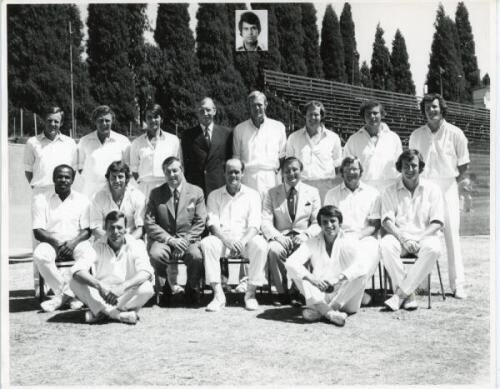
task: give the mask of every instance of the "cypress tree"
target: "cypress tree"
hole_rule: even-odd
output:
[[[367,88],[373,88],[373,83],[372,85],[370,70],[368,65],[366,61],[363,61],[362,65],[360,69],[360,85]]]
[[[142,11],[142,17],[137,16],[138,9],[131,4],[90,4],[88,8],[88,54],[89,72],[91,80],[91,92],[98,104],[107,104],[114,110],[118,124],[115,128],[120,132],[120,125],[125,131],[130,121],[135,121],[138,113],[135,101],[136,95],[136,76],[133,71],[140,65],[139,57],[143,49],[143,38],[139,31],[145,27],[145,15]]]
[[[83,50],[82,39],[83,41],[82,24],[78,8],[72,4],[10,4],[6,6],[7,14],[8,56],[9,65],[8,70],[9,107],[23,108],[41,115],[46,104],[52,103],[60,106],[66,112],[66,119],[63,123],[63,132],[68,133],[71,123],[70,44],[72,48],[73,62],[75,117],[78,127],[85,127],[89,125],[89,108],[94,104],[88,93],[89,84],[86,66],[81,57]],[[68,31],[70,21],[72,34]]]
[[[323,64],[324,77],[328,80],[346,82],[347,78],[345,71],[344,49],[337,16],[330,3],[326,8],[322,24],[321,39],[320,51]]]
[[[477,59],[475,53],[475,44],[471,24],[470,24],[468,11],[463,2],[458,2],[455,18],[455,22],[459,41],[461,57],[465,80],[464,100],[472,102],[472,91],[478,87],[480,83],[479,78],[479,71],[477,63]]]
[[[308,77],[318,78],[322,78],[323,76],[321,59],[319,49],[319,35],[317,25],[316,9],[312,3],[301,3],[302,15],[302,27],[304,31],[304,57],[306,65]]]
[[[274,7],[278,30],[279,48],[281,56],[281,67],[284,72],[299,75],[306,75],[307,69],[304,57],[304,39],[305,35],[302,26],[302,14],[300,4],[296,3],[276,3]]]
[[[373,88],[390,91],[394,91],[394,86],[392,78],[392,68],[390,54],[385,44],[385,41],[383,37],[384,32],[379,23],[377,26],[373,48],[371,63],[371,69],[370,69]]]
[[[165,129],[173,133],[192,126],[195,121],[194,109],[197,101],[206,93],[200,83],[200,76],[198,60],[195,54],[195,41],[189,25],[190,18],[188,11],[188,4],[174,3],[161,3],[158,8],[154,38],[161,50],[162,61],[158,64],[158,77],[155,95],[157,103],[161,105],[164,111],[164,117]]]
[[[427,84],[429,93],[441,93],[441,88],[445,99],[453,101],[458,101],[463,98],[464,90],[464,81],[462,76],[463,72],[460,55],[457,49],[455,35],[456,29],[454,23],[449,17],[445,15],[444,9],[441,4],[438,9],[436,19],[434,24],[436,29],[433,38],[427,76]]]
[[[359,54],[357,51],[357,46],[355,36],[355,25],[352,18],[351,8],[350,4],[346,2],[344,5],[340,18],[340,30],[344,47],[345,66],[347,78],[347,82],[353,85],[359,85],[360,81],[359,66]]]
[[[415,95],[415,87],[410,69],[409,59],[404,38],[399,29],[397,29],[392,45],[391,60],[394,84],[394,91],[407,94]]]
[[[224,4],[219,3],[215,4],[201,3],[198,9],[197,16],[198,22],[196,31],[197,47],[197,55],[200,66],[202,84],[205,86],[207,93],[219,103],[218,110],[222,122],[231,126],[243,120],[246,115],[245,102],[245,87],[239,73],[233,65],[233,55],[234,47],[231,47],[230,31],[228,27],[227,13]]]

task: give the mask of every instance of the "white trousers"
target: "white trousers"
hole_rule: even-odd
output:
[[[381,240],[380,244],[384,265],[387,270],[392,281],[394,291],[399,287],[404,294],[409,295],[421,284],[432,270],[440,254],[441,248],[440,241],[437,236],[426,237],[420,243],[420,250],[415,264],[411,265],[407,272],[400,255],[406,253],[397,239],[392,235],[386,235]]]
[[[118,302],[116,307],[106,303],[100,295],[98,290],[75,279],[70,280],[70,286],[77,298],[88,306],[92,313],[95,315],[102,311],[108,312],[112,309],[115,308],[121,311],[126,311],[133,310],[138,311],[153,296],[154,292],[152,283],[150,281],[146,281],[140,285],[140,286],[128,289],[123,295],[118,298]]]
[[[367,236],[360,240],[359,241],[359,247],[360,259],[364,266],[364,272],[367,284],[375,272],[377,268],[379,262],[381,258],[380,247],[378,239],[372,236]]]
[[[444,207],[444,233],[447,255],[448,268],[450,287],[453,292],[458,287],[464,286],[464,268],[459,234],[460,222],[460,207],[457,182],[453,177],[448,179],[429,179],[440,187],[443,195]]]
[[[161,185],[166,182],[164,178],[157,178],[159,179],[145,180],[141,180],[137,185],[138,189],[143,193],[146,199],[146,202],[148,202],[150,193],[153,189]]]
[[[293,279],[300,292],[305,298],[307,307],[311,309],[315,309],[314,305],[323,303],[331,306],[335,305],[339,306],[341,311],[348,313],[355,313],[359,310],[365,286],[365,281],[364,277],[359,277],[352,280],[349,280],[343,283],[338,290],[333,293],[326,293],[322,292],[315,286],[306,280],[300,279]]]
[[[259,192],[262,199],[263,199],[268,190],[275,186],[279,184],[278,177],[274,170],[260,170],[246,169],[241,181],[242,183]]]
[[[339,184],[341,181],[341,179],[337,178],[336,179],[332,178],[330,179],[322,179],[308,180],[304,179],[303,182],[308,185],[312,186],[318,189],[320,196],[321,204],[323,204],[327,192],[335,186]]]
[[[33,254],[34,264],[37,266],[38,270],[48,286],[51,288],[56,296],[63,293],[72,297],[74,296],[68,284],[71,278],[70,267],[58,269],[55,262],[57,254],[54,248],[49,243],[40,243],[35,249]],[[89,240],[85,240],[76,246],[73,253],[73,259],[76,261],[89,255],[89,251],[92,250]]]
[[[249,259],[248,278],[249,285],[261,286],[266,282],[265,273],[265,268],[267,257],[268,248],[267,243],[262,236],[256,234],[245,246],[243,256]],[[211,235],[204,238],[201,242],[201,249],[203,254],[205,271],[205,279],[207,284],[216,283],[221,283],[221,277],[220,258],[226,255],[227,249],[219,238]]]

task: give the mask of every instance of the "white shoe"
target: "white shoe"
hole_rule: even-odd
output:
[[[256,293],[246,292],[244,299],[245,303],[245,308],[248,310],[252,311],[257,310],[259,309],[259,305],[256,299],[255,294]]]
[[[138,316],[136,312],[137,311],[124,311],[119,313],[119,321],[123,323],[130,324],[136,324],[138,320]]]
[[[365,292],[364,292],[361,303],[362,306],[366,306],[370,304],[372,300],[372,299],[371,295]]]
[[[302,310],[302,316],[304,319],[305,320],[309,322],[314,322],[320,320],[322,316],[318,311],[308,308],[306,308]]]
[[[101,311],[96,315],[93,314],[92,311],[89,310],[85,312],[85,322],[89,324],[91,324],[99,322],[103,320],[107,317],[107,315]]]
[[[324,315],[327,320],[335,325],[339,326],[343,326],[345,325],[345,321],[347,317],[347,314],[343,312],[335,310],[330,310]]]
[[[41,308],[44,312],[53,312],[58,309],[66,303],[70,297],[64,294],[59,294],[50,299],[45,301],[40,304]]]
[[[225,307],[226,303],[226,301],[225,297],[221,298],[218,298],[216,295],[211,302],[206,306],[206,311],[211,312],[217,312],[221,310]]]
[[[416,302],[416,297],[414,293],[412,293],[404,300],[403,307],[406,310],[416,310],[418,307],[417,300]]]
[[[467,297],[467,295],[463,287],[457,287],[454,292],[454,297],[457,299],[466,299]]]
[[[385,305],[393,311],[398,311],[403,303],[403,300],[400,298],[398,294],[394,294],[393,296],[384,302]]]
[[[70,309],[75,310],[80,310],[85,305],[81,301],[73,297],[74,298],[70,298],[69,303]]]
[[[248,279],[249,278],[245,277],[244,278],[240,280],[240,282],[236,288],[235,287],[235,292],[240,293],[246,293],[248,289]]]

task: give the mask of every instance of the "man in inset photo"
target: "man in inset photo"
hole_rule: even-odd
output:
[[[240,14],[236,11],[236,20],[239,16],[238,27],[240,37],[236,35],[236,51],[267,51],[267,11],[263,10],[253,12],[251,11],[245,11]],[[261,20],[258,15],[258,13],[264,13],[266,17],[266,23],[261,25]],[[266,33],[261,35],[262,30],[264,26]],[[260,42],[258,41],[260,36]]]

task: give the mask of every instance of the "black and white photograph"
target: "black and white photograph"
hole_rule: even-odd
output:
[[[497,381],[496,332],[495,171],[497,4],[496,0],[277,2],[89,2],[6,0],[0,4],[1,50],[2,203],[1,236],[1,387],[84,387],[101,386],[266,387],[420,385],[494,387]]]

